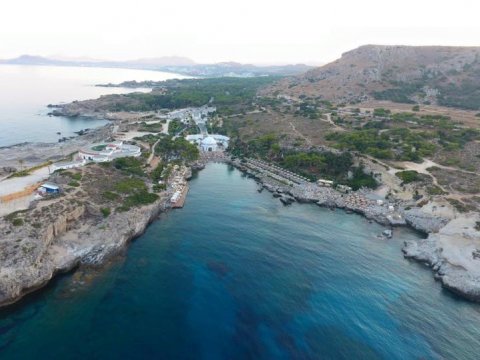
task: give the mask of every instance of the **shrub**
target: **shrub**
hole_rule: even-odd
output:
[[[128,194],[136,192],[140,192],[148,190],[143,180],[136,178],[131,178],[129,179],[125,179],[119,182],[115,185],[115,190],[121,193]]]
[[[420,177],[417,171],[413,170],[406,170],[404,171],[398,172],[397,171],[396,176],[401,179],[404,184],[406,184],[420,180]]]
[[[113,160],[113,166],[117,169],[121,170],[127,173],[136,175],[140,176],[144,176],[144,172],[142,168],[142,163],[138,158],[132,157],[122,157],[124,158],[120,158]]]
[[[80,183],[76,182],[78,181],[73,180],[69,182],[68,185],[74,187],[79,187],[80,185]]]
[[[111,213],[111,212],[110,208],[101,208],[100,210],[102,214],[104,217],[104,218],[108,217]]]
[[[439,187],[435,185],[432,186],[428,187],[427,188],[427,193],[430,195],[441,195],[446,193]]]
[[[76,174],[71,174],[70,176],[73,180],[80,181],[82,179],[82,175],[79,173],[74,173]]]
[[[135,206],[147,205],[152,203],[156,201],[158,199],[158,195],[153,193],[150,193],[146,191],[142,191],[136,193],[129,196],[125,199],[124,206],[130,207]]]
[[[471,211],[475,211],[476,209],[474,206],[466,204],[458,200],[450,198],[445,199],[453,206],[455,207],[455,209],[461,213],[465,213]]]
[[[103,193],[103,197],[108,200],[115,200],[119,198],[119,195],[116,193],[109,191],[107,191]]]
[[[15,226],[22,226],[24,224],[24,220],[20,218],[16,218],[12,220],[12,224]]]

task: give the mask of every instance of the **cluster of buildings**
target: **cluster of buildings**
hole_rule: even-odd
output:
[[[57,170],[65,170],[80,167],[89,162],[107,162],[116,158],[132,156],[137,157],[141,155],[141,148],[135,145],[124,144],[123,141],[114,141],[107,143],[101,143],[93,144],[81,149],[78,153],[77,160],[73,161],[59,162],[52,164],[50,168],[50,172],[53,172]]]
[[[179,119],[183,123],[189,123],[191,119],[197,124],[200,122],[206,123],[209,114],[216,112],[216,107],[213,107],[206,105],[205,106],[193,108],[186,108],[172,111],[168,113],[167,118],[172,120],[175,119]]]
[[[330,180],[322,179],[318,179],[317,181],[317,185],[321,187],[334,187],[334,181]],[[352,188],[346,185],[340,184],[336,184],[335,189],[343,193],[350,193],[352,190]]]

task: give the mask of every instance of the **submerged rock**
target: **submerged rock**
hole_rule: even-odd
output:
[[[384,229],[386,230],[383,230],[382,235],[386,238],[391,238],[392,236],[392,230],[388,229]]]

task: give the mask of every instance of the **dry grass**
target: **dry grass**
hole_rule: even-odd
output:
[[[420,111],[415,113],[419,115],[438,115],[449,116],[453,121],[458,122],[466,126],[473,128],[480,129],[480,118],[475,116],[479,111],[471,111],[433,105],[420,105]],[[412,112],[412,104],[408,104],[396,103],[388,101],[382,101],[373,100],[361,103],[355,106],[363,110],[368,110],[372,112],[376,108],[383,108],[391,110],[393,113],[404,112]]]

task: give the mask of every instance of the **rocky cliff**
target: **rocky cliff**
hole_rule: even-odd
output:
[[[0,257],[0,305],[12,303],[24,295],[46,284],[56,273],[67,271],[80,264],[100,264],[108,257],[119,253],[131,239],[140,235],[151,221],[156,218],[161,211],[165,209],[166,198],[162,197],[152,204],[138,208],[133,208],[126,212],[118,212],[105,219],[100,218],[93,210],[83,204],[56,204],[56,209],[49,209],[41,203],[37,204],[36,208],[28,211],[27,216],[35,217],[35,222],[26,223],[21,226],[10,224],[7,219],[1,224]]]
[[[108,162],[101,165],[94,164],[78,169],[56,172],[50,176],[49,181],[56,183],[62,190],[59,195],[44,198],[31,204],[29,209],[15,212],[0,218],[0,306],[12,303],[26,294],[45,285],[56,273],[67,271],[81,264],[97,265],[103,263],[105,259],[122,251],[130,240],[140,235],[153,220],[164,210],[170,206],[169,200],[174,189],[171,185],[179,177],[190,178],[191,170],[185,167],[175,168],[167,180],[167,190],[155,193],[148,192],[148,188],[152,185],[145,176],[135,176],[128,172],[117,169]]]

